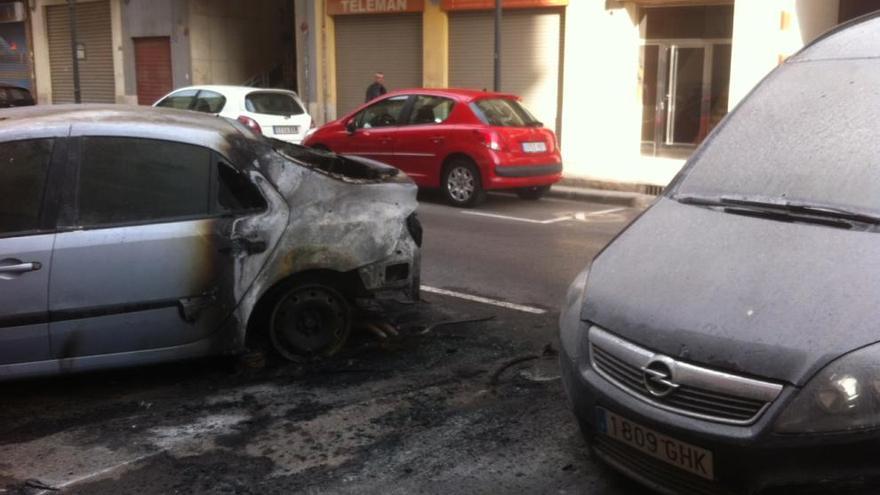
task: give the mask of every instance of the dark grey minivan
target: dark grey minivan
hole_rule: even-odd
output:
[[[309,359],[337,352],[348,336],[356,303],[378,297],[417,298],[421,228],[416,217],[416,185],[398,169],[367,160],[343,157],[253,135],[245,126],[228,119],[186,111],[105,105],[35,106],[0,112],[0,379],[140,364],[239,351],[249,342],[266,343],[289,360]]]
[[[647,211],[613,240],[572,284],[560,320],[564,385],[583,431],[597,457],[655,490],[672,494],[783,493],[880,493],[880,246],[880,17],[872,16],[828,33],[773,71],[708,138],[662,196]]]

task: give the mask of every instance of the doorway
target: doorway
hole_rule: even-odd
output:
[[[643,71],[643,116],[642,133],[643,153],[659,156],[687,156],[708,134],[727,112],[731,49],[730,40],[685,40],[651,40],[642,46],[641,58]]]
[[[727,112],[730,72],[733,5],[705,5],[682,7],[659,7],[645,8],[641,12],[642,43],[640,57],[640,70],[643,110],[642,135],[642,153],[646,155],[680,158],[689,156]]]

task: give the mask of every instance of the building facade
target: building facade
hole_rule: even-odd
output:
[[[77,43],[75,52],[80,72],[81,98],[82,102],[148,104],[175,88],[193,84],[260,84],[296,88],[293,0],[77,0],[75,4]],[[16,25],[4,23],[4,5],[15,5],[15,12],[23,11],[29,39],[28,56],[30,86],[39,103],[66,103],[74,101],[70,11],[67,0],[18,0],[0,4],[0,38],[4,39],[4,28],[12,29]],[[6,81],[2,55],[0,51],[0,81]]]
[[[72,58],[78,58],[83,102],[150,104],[172,89],[193,84],[246,84],[297,89],[318,124],[343,116],[363,102],[365,90],[375,72],[384,71],[388,88],[437,87],[493,88],[494,0],[76,0],[77,47],[71,47],[68,0],[0,0],[0,81],[30,88],[39,103],[73,102]],[[666,185],[709,132],[767,73],[821,33],[842,22],[880,8],[879,0],[503,0],[501,90],[522,96],[526,105],[547,127],[556,130],[564,156],[566,181],[601,187],[656,192]]]
[[[713,127],[772,69],[823,32],[840,23],[880,7],[875,0],[503,0],[501,91],[516,93],[543,123],[557,132],[564,155],[566,180],[575,183],[642,191],[657,191],[667,184]],[[493,88],[494,0],[296,0],[299,89],[319,123],[342,116],[363,102],[364,92],[375,71],[384,72],[388,88],[441,87]]]

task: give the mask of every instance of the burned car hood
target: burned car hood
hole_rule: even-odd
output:
[[[395,177],[401,176],[397,181],[405,181],[403,172],[392,166],[373,160],[351,155],[341,155],[297,145],[274,139],[268,139],[269,144],[278,152],[307,168],[320,172],[337,179],[354,183],[369,183],[393,181]]]
[[[582,318],[635,343],[676,358],[735,373],[765,377],[801,385],[826,364],[845,353],[880,340],[880,305],[876,302],[880,286],[880,234],[735,215],[662,198],[595,259],[590,270]]]

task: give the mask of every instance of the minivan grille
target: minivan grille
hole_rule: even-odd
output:
[[[607,379],[630,394],[668,410],[703,419],[732,424],[749,424],[755,421],[783,388],[778,385],[713,371],[673,360],[664,356],[660,356],[614,337],[594,326],[591,332],[591,358],[594,369]],[[675,388],[665,395],[659,396],[651,392],[646,382],[644,367],[660,359],[669,364],[671,381],[675,382]]]

